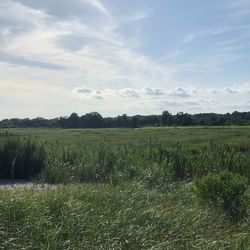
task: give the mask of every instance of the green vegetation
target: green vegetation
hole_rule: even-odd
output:
[[[62,187],[55,190],[36,192],[32,191],[20,192],[0,192],[0,219],[1,227],[0,248],[5,249],[115,249],[209,249],[249,249],[249,222],[243,221],[239,224],[232,225],[223,214],[209,208],[200,205],[188,184],[180,183],[172,186],[170,191],[162,193],[153,189],[148,189],[137,183],[130,183],[114,187],[107,185],[77,185]]]
[[[236,220],[241,218],[247,215],[247,208],[249,200],[245,193],[247,189],[247,180],[242,176],[228,172],[229,171],[225,171],[218,174],[210,174],[202,178],[201,180],[197,181],[195,189],[197,193],[203,200],[211,202],[216,206],[221,206],[231,218],[231,219]]]
[[[54,190],[29,191],[0,191],[0,249],[205,249],[249,249],[250,242],[249,205],[250,189],[249,185],[250,173],[250,129],[246,127],[205,127],[195,128],[184,128],[107,129],[90,130],[30,129],[16,129],[0,133],[0,169],[1,177],[29,178],[41,182],[58,184]]]
[[[27,179],[36,177],[45,167],[46,162],[45,161],[46,157],[46,153],[45,146],[38,143],[32,142],[29,140],[23,140],[12,138],[8,136],[3,137],[0,143],[0,178],[4,178]]]
[[[16,118],[10,119],[5,119],[0,122],[0,128],[74,128],[132,128],[149,126],[153,126],[157,127],[162,125],[175,126],[189,126],[193,125],[200,126],[214,126],[237,125],[250,125],[250,112],[236,112],[223,114],[211,113],[190,114],[181,112],[174,115],[164,110],[161,115],[142,115],[128,116],[125,114],[114,117],[102,117],[98,112],[93,112],[80,116],[76,113],[72,113],[69,117],[63,117],[51,119],[46,119],[39,117],[32,119],[27,118],[23,119]]]
[[[147,143],[153,140],[158,142],[165,146],[169,146],[178,142],[181,144],[190,148],[195,148],[206,145],[210,141],[219,144],[250,145],[250,126],[234,126],[220,127],[215,127],[150,127],[131,129],[122,128],[108,129],[14,129],[6,130],[9,134],[13,134],[19,137],[25,137],[29,139],[31,138],[40,142],[56,143],[66,145],[98,144],[102,142],[105,142],[109,144],[119,144],[122,142],[137,142],[141,143],[143,142]],[[3,134],[4,136],[4,129]]]

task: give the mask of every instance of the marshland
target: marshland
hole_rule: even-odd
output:
[[[250,127],[236,127],[174,127],[123,129],[16,129],[2,130],[0,138],[0,179],[17,180],[15,188],[0,189],[0,249],[7,249],[249,249],[250,241],[249,207],[250,147]],[[32,183],[31,187],[25,188],[18,185],[18,181]]]

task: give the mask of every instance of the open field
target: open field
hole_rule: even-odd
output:
[[[17,129],[1,130],[4,131],[8,131],[17,135],[20,136],[32,137],[40,141],[57,142],[65,144],[92,143],[98,143],[103,141],[108,142],[120,142],[135,141],[139,140],[140,142],[144,141],[148,142],[151,138],[167,145],[178,142],[190,146],[194,147],[207,144],[208,141],[211,140],[216,143],[239,144],[250,144],[250,126],[233,126],[225,127],[221,126],[219,127],[163,127],[128,129],[119,129],[121,128],[113,129]]]
[[[71,130],[55,129],[16,129],[0,132],[0,178],[9,178],[33,180],[37,182],[53,184],[52,188],[41,185],[41,188],[0,188],[0,249],[212,249],[250,249],[250,199],[249,179],[250,175],[250,127],[187,127],[181,128],[102,129]]]

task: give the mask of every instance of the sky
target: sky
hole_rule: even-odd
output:
[[[81,115],[95,110],[105,116],[114,116],[125,113],[129,115],[142,114],[159,114],[165,109],[174,114],[178,112],[198,113],[213,112],[221,113],[250,110],[250,0],[213,0],[207,1],[193,0],[30,0],[0,0],[0,119],[9,118],[42,117],[49,118],[70,115],[73,111]]]

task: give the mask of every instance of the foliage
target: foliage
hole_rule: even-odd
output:
[[[247,189],[247,183],[246,178],[236,174],[231,173],[227,171],[224,171],[217,174],[210,174],[202,178],[195,183],[195,190],[198,196],[204,200],[210,202],[214,205],[220,207],[230,216],[235,220],[241,219],[243,217],[247,215],[248,198],[245,193]]]
[[[121,116],[103,118],[98,112],[93,112],[80,116],[74,112],[68,117],[63,117],[51,119],[46,119],[39,117],[32,119],[27,118],[23,119],[14,118],[12,119],[5,119],[0,122],[0,128],[37,128],[41,127],[60,128],[113,128],[117,127],[126,128],[133,128],[149,126],[158,126],[162,125],[175,126],[189,126],[193,125],[208,126],[240,125],[250,125],[250,112],[236,112],[224,114],[209,113],[197,114],[192,115],[187,113],[180,112],[175,115],[172,114],[167,111],[163,111],[162,115],[151,115],[145,116],[141,115],[129,116],[125,114]]]

